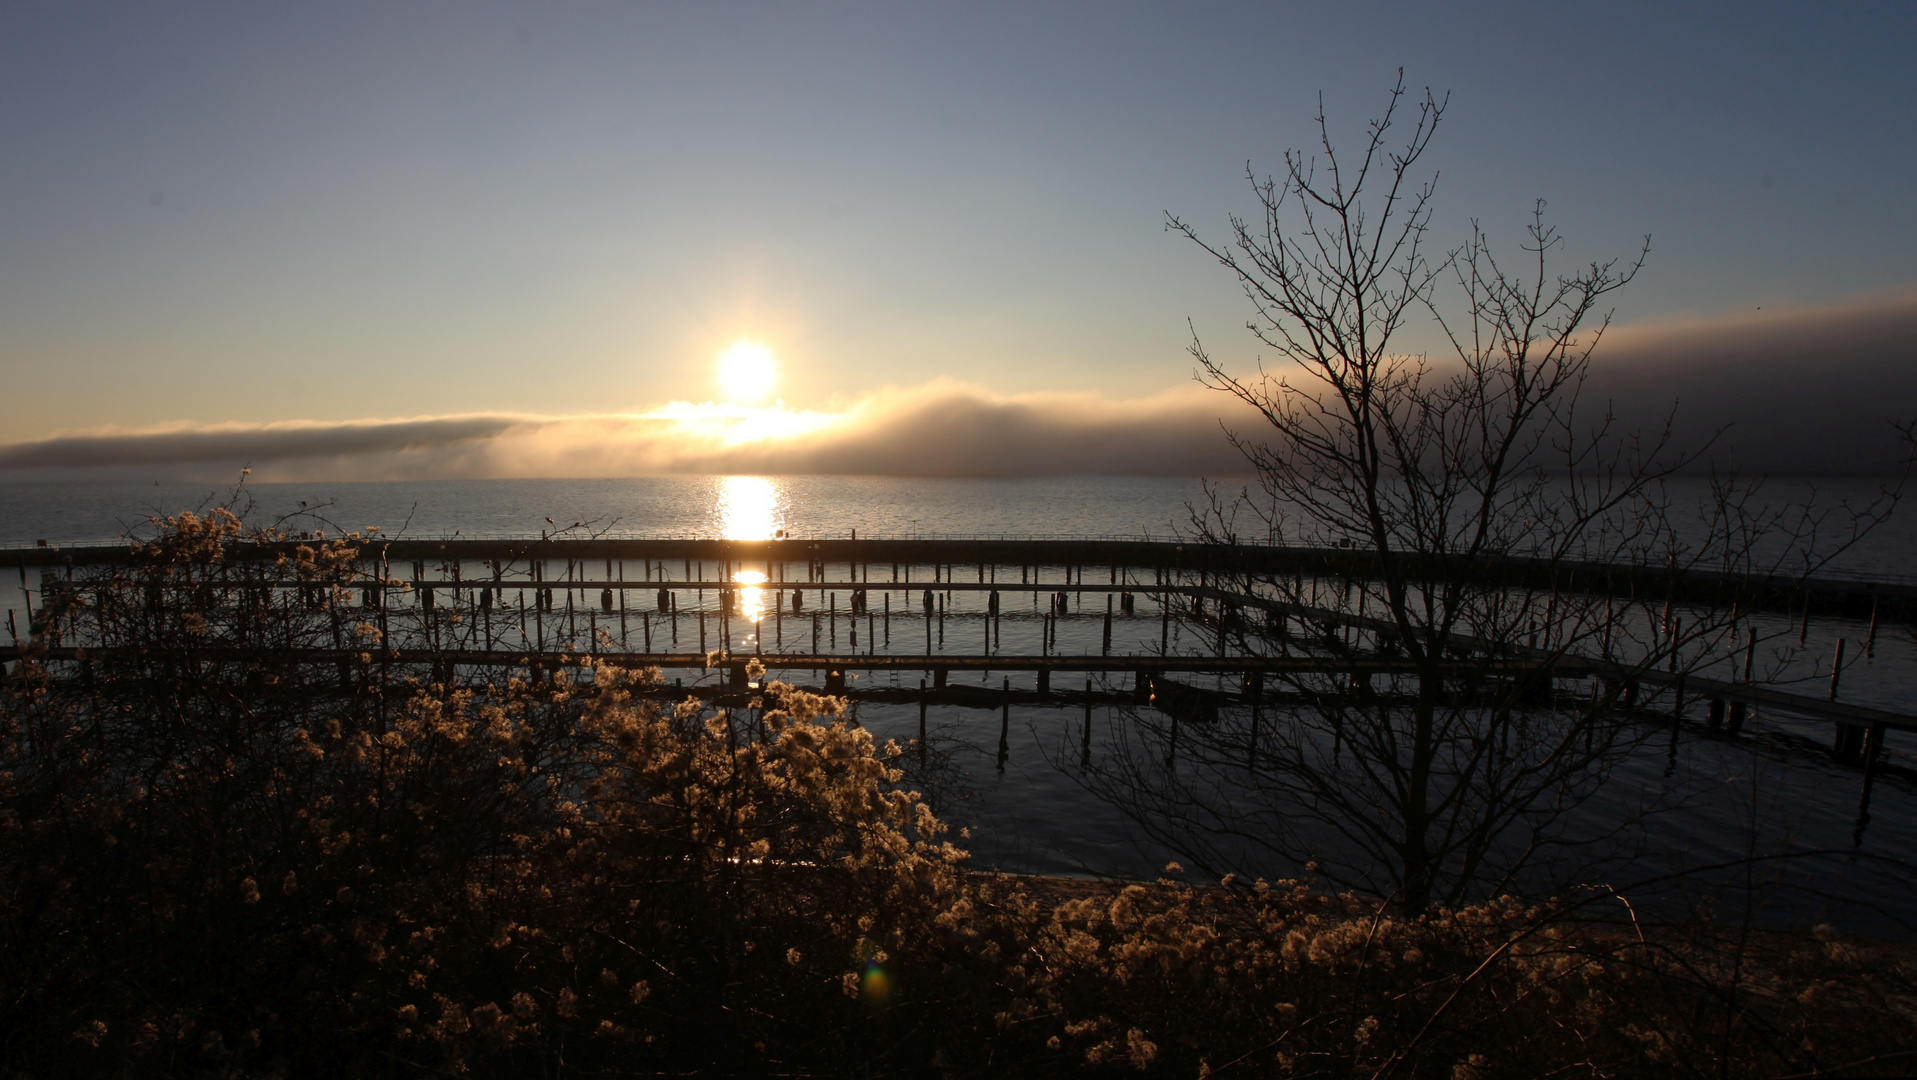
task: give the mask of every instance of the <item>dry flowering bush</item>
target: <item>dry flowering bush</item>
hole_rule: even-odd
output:
[[[466,1074],[710,1072],[959,1075],[1117,1074],[1426,1077],[1833,1074],[1917,1063],[1917,998],[1909,952],[1822,935],[1755,937],[1698,925],[1649,929],[1592,923],[1578,904],[1532,907],[1511,900],[1414,916],[1292,882],[1191,886],[1174,866],[1160,882],[1117,885],[967,874],[939,819],[904,780],[913,751],[875,743],[836,700],[777,683],[725,703],[663,700],[659,674],[580,660],[544,670],[409,668],[381,647],[393,613],[352,603],[367,584],[391,586],[348,537],[299,544],[218,511],[170,519],[122,565],[49,592],[35,639],[0,691],[0,1076]],[[108,650],[58,660],[48,646],[85,619]]]
[[[1912,1060],[1917,1034],[1917,954],[1906,948],[1869,947],[1779,934],[1762,940],[1705,924],[1651,927],[1597,922],[1576,904],[1525,905],[1511,899],[1406,917],[1375,901],[1318,893],[1298,881],[1197,887],[1164,879],[1030,905],[1041,916],[1014,935],[1027,945],[1007,968],[1008,1022],[1027,1026],[1055,1052],[1089,1065],[1176,1075],[1414,1076],[1485,1077],[1691,1075],[1761,1077],[1796,1073],[1831,1075]]]
[[[37,641],[5,682],[0,719],[0,981],[20,990],[0,1006],[0,1071],[331,1071],[370,1063],[445,1070],[514,1069],[567,1045],[568,1060],[667,1061],[724,1054],[762,1063],[858,1037],[881,1006],[909,1012],[910,994],[874,996],[875,976],[904,990],[936,967],[930,923],[961,889],[960,854],[916,794],[900,789],[899,753],[845,718],[843,702],[776,684],[734,709],[658,702],[658,673],[582,665],[581,672],[443,671],[394,663],[382,647],[388,612],[353,604],[364,586],[397,584],[369,570],[352,537],[302,544],[218,510],[170,519],[123,564],[50,592]],[[85,618],[99,649],[80,659],[52,659],[61,631]]]

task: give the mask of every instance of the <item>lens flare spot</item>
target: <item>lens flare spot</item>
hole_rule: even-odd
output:
[[[881,966],[869,962],[861,979],[860,996],[867,1006],[875,1010],[882,1010],[889,1005],[891,987],[889,978]]]

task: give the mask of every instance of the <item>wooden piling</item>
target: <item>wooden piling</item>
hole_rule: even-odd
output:
[[[1009,754],[1009,713],[1011,697],[1009,685],[1009,677],[1005,677],[1002,684],[1001,719],[1001,729],[998,750],[998,768],[1002,773]]]
[[[1257,766],[1257,754],[1261,727],[1263,672],[1254,671],[1246,674],[1243,682],[1250,705],[1250,722],[1247,769],[1255,770]]]
[[[1683,673],[1679,673],[1674,684],[1674,695],[1666,776],[1671,775],[1674,770],[1678,751],[1680,731],[1683,715],[1685,677]]]
[[[1872,596],[1871,610],[1866,647],[1866,659],[1874,659],[1874,646],[1877,635],[1879,616],[1879,597]]]
[[[1864,738],[1862,750],[1864,774],[1858,813],[1853,836],[1853,848],[1860,848],[1863,836],[1870,819],[1869,810],[1877,760],[1881,753],[1885,731],[1884,725],[1876,724],[1869,727]]]
[[[1091,748],[1091,733],[1093,706],[1093,680],[1088,676],[1086,682],[1084,719],[1081,743],[1081,758],[1082,764],[1089,764]]]
[[[1857,760],[1862,750],[1867,729],[1859,725],[1843,723],[1836,723],[1831,753],[1834,760],[1843,763],[1850,763]]]

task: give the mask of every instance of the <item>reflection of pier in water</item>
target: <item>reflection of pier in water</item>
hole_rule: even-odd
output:
[[[274,573],[273,557],[295,545],[248,547],[260,570],[233,588],[268,594],[288,618],[320,619],[338,596],[380,629],[377,660],[450,674],[514,668],[540,673],[603,661],[663,668],[669,693],[724,697],[745,690],[745,661],[760,657],[774,677],[855,698],[936,700],[999,709],[1009,701],[1051,703],[1133,702],[1154,705],[1177,721],[1202,721],[1224,708],[1309,703],[1329,692],[1391,696],[1391,677],[1414,670],[1388,647],[1397,627],[1349,606],[1349,585],[1376,570],[1369,557],[1357,551],[1114,540],[674,540],[557,538],[542,540],[377,540],[363,543],[360,563],[348,580],[317,582]],[[1886,731],[1917,731],[1917,716],[1838,701],[1835,687],[1824,698],[1698,671],[1677,674],[1502,642],[1499,661],[1459,660],[1458,666],[1501,680],[1528,680],[1540,705],[1601,679],[1624,684],[1629,707],[1669,718],[1674,733],[1701,706],[1707,730],[1734,736],[1759,707],[1835,725],[1834,753],[1841,761],[1874,762]],[[1873,645],[1880,616],[1908,621],[1917,605],[1917,587],[1869,582],[1811,581],[1752,583],[1704,573],[1514,561],[1498,569],[1508,587],[1667,597],[1697,606],[1753,597],[1824,618],[1869,618]],[[89,590],[87,569],[126,563],[124,546],[0,551],[0,565],[16,565],[29,611],[62,590]],[[58,627],[31,620],[50,660],[102,655],[85,627],[84,602]],[[1291,600],[1244,587],[1260,574],[1311,583]],[[1270,679],[1293,685],[1315,675],[1324,689],[1284,695]],[[1086,675],[1084,689],[1052,685],[1054,675]],[[28,591],[28,568],[38,569],[40,603]],[[301,656],[324,663],[331,651],[317,648]],[[18,639],[0,658],[18,659]]]

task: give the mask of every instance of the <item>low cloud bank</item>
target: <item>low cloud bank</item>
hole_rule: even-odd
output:
[[[558,417],[495,414],[325,424],[307,423],[82,433],[0,447],[0,476],[57,479],[78,476],[214,478],[247,464],[261,480],[481,477],[616,476],[670,473],[841,473],[942,476],[1127,475],[1198,475],[1244,471],[1220,430],[1220,417],[1234,403],[1195,386],[1132,401],[1111,401],[1094,394],[994,395],[975,387],[942,380],[924,387],[876,390],[840,413],[793,413],[678,404],[649,414]]]
[[[944,379],[921,387],[878,389],[836,413],[744,410],[677,404],[643,415],[546,416],[487,414],[326,423],[229,424],[77,433],[0,446],[0,478],[221,478],[248,464],[262,480],[613,476],[677,473],[831,473],[941,476],[1132,475],[1219,475],[1244,471],[1244,462],[1225,440],[1220,420],[1254,436],[1262,421],[1228,396],[1188,384],[1147,398],[1117,401],[1090,392],[1002,395]],[[1612,403],[1626,428],[1656,429],[1675,404],[1679,445],[1696,448],[1722,428],[1708,459],[1780,475],[1880,474],[1894,469],[1902,454],[1892,423],[1917,419],[1917,291],[1853,305],[1618,328],[1606,337],[1583,397],[1586,411]]]
[[[1585,396],[1591,402],[1611,401],[1628,426],[1650,429],[1675,406],[1677,436],[1681,444],[1696,447],[1722,428],[1709,456],[1746,470],[1782,475],[1878,475],[1896,469],[1904,450],[1892,424],[1917,421],[1917,291],[1862,302],[1814,309],[1751,312],[1732,317],[1664,322],[1612,330],[1601,344]]]
[[[497,438],[519,422],[503,416],[457,416],[451,417],[360,421],[332,424],[301,422],[261,425],[221,425],[203,428],[172,426],[151,430],[83,433],[0,446],[0,470],[64,469],[124,466],[227,464],[250,460],[273,461],[411,452]]]

